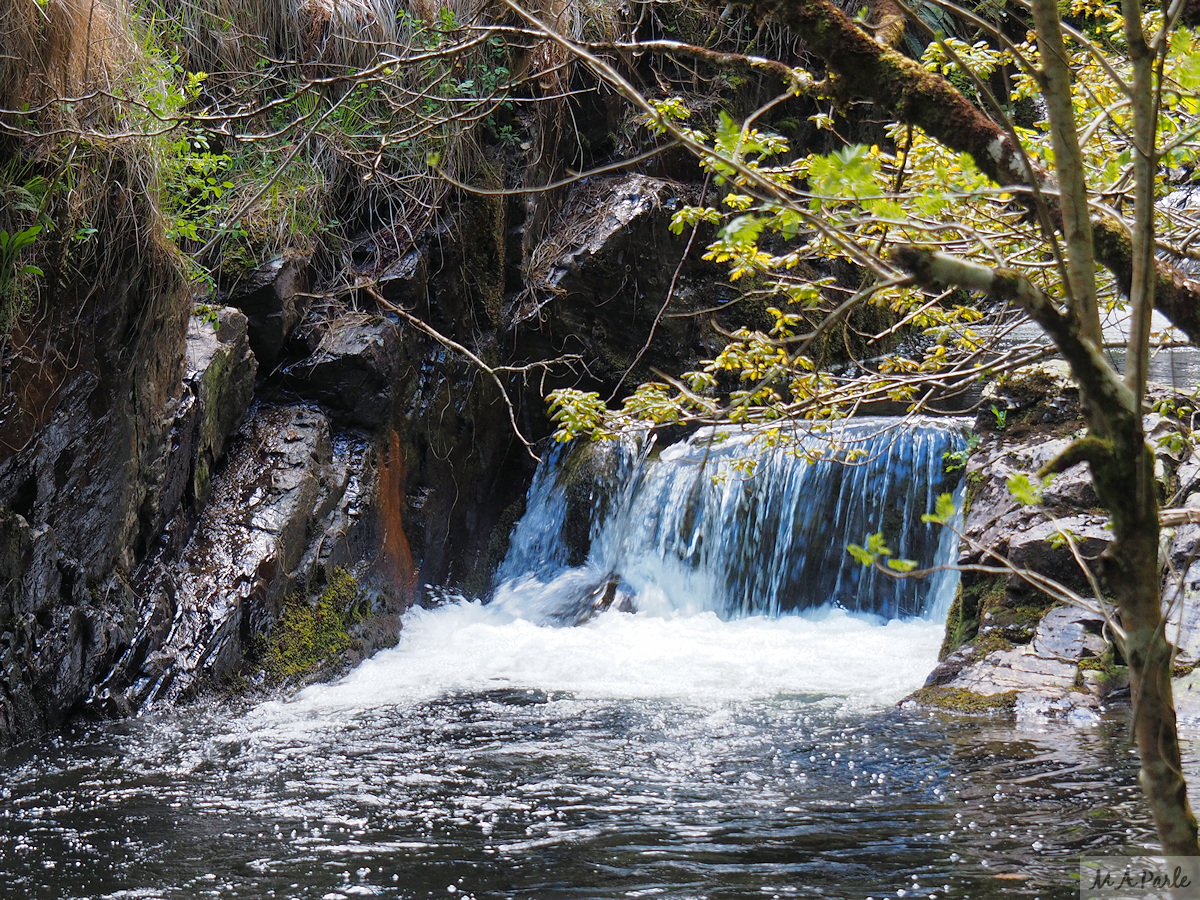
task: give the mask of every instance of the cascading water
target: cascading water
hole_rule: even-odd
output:
[[[882,530],[897,554],[928,564],[949,559],[953,549],[919,518],[951,484],[941,454],[961,444],[952,424],[868,420],[839,432],[841,461],[805,461],[795,450],[829,455],[817,439],[767,451],[742,436],[697,435],[654,456],[644,445],[599,443],[586,455],[557,450],[538,473],[492,603],[465,599],[407,613],[398,647],[377,654],[341,680],[255,707],[198,706],[130,722],[87,726],[45,744],[0,754],[0,886],[5,896],[58,900],[182,900],[195,897],[348,900],[355,897],[574,900],[649,898],[1075,897],[1078,854],[1114,855],[1153,844],[1119,722],[1086,732],[1065,728],[1016,733],[1001,723],[959,722],[894,704],[921,683],[936,661],[947,582],[878,580],[845,558],[845,543]],[[756,479],[739,471],[753,452]]]
[[[723,618],[754,614],[777,616],[784,612],[828,606],[885,618],[943,617],[957,579],[944,569],[927,580],[900,578],[854,561],[845,546],[880,531],[896,555],[928,569],[954,562],[954,532],[922,520],[940,493],[953,491],[959,478],[947,471],[947,457],[965,444],[962,424],[941,420],[868,418],[797,435],[708,429],[655,455],[633,441],[581,445],[569,453],[560,448],[546,457],[531,486],[527,511],[514,534],[511,549],[497,576],[497,602],[560,622],[577,621],[618,594],[649,612],[714,612]]]

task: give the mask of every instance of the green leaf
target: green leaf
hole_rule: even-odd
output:
[[[869,566],[873,564],[875,558],[862,546],[854,543],[847,544],[847,552],[857,561],[865,566]]]
[[[907,573],[917,569],[917,562],[913,560],[903,559],[891,559],[887,561],[888,568],[901,573]]]
[[[1069,541],[1073,540],[1077,541],[1078,537],[1068,529],[1060,529],[1050,534],[1046,539],[1047,543],[1053,548],[1058,549],[1068,545]]]
[[[946,525],[952,521],[957,511],[953,495],[949,493],[943,493],[938,496],[934,512],[922,515],[922,522]]]
[[[1007,481],[1007,487],[1011,496],[1024,506],[1036,506],[1042,504],[1041,488],[1033,484],[1027,475],[1022,474],[1011,476]]]
[[[751,245],[756,243],[766,223],[764,219],[748,214],[735,217],[722,231],[720,235],[723,240],[734,244]]]
[[[855,559],[863,565],[868,566],[873,564],[882,557],[891,556],[892,552],[886,545],[882,532],[876,532],[867,536],[865,546],[852,543],[847,545],[847,552]]]

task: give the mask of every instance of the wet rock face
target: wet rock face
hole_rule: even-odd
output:
[[[588,361],[590,370],[599,380],[616,383],[654,333],[652,347],[647,354],[659,368],[676,372],[702,358],[714,356],[725,343],[708,323],[709,316],[659,316],[674,279],[670,312],[683,313],[719,306],[722,298],[717,285],[724,275],[718,268],[700,260],[703,241],[697,241],[687,260],[683,261],[688,235],[673,235],[668,228],[673,212],[696,199],[693,188],[640,174],[614,178],[595,178],[576,188],[542,242],[533,250],[528,266],[531,291],[521,297],[508,316],[530,349],[546,341],[555,352],[581,352]],[[650,375],[644,358],[634,376],[634,384]]]
[[[0,745],[56,725],[74,712],[128,639],[127,595],[117,576],[132,570],[174,497],[166,487],[172,423],[180,401],[188,301],[172,261],[151,246],[131,242],[130,234],[112,233],[105,237],[140,264],[123,270],[66,274],[55,292],[40,299],[36,315],[13,324],[4,341],[0,395],[0,673]]]
[[[507,409],[493,388],[472,364],[438,347],[430,348],[401,402],[402,422],[400,433],[407,468],[405,522],[414,557],[420,562],[422,583],[456,586],[467,593],[482,597],[489,585],[492,573],[504,555],[492,537],[496,524],[513,504],[522,502],[534,463],[512,430]]]
[[[288,338],[303,320],[311,302],[309,292],[308,259],[298,253],[289,253],[261,265],[229,293],[225,302],[240,309],[247,317],[250,344],[260,367],[266,372],[272,371],[279,361]]]
[[[188,485],[194,511],[202,507],[208,497],[212,470],[225,453],[227,441],[239,424],[253,397],[257,362],[249,347],[247,319],[240,311],[227,307],[206,316],[193,316],[188,325],[184,387],[193,402],[177,417],[172,450],[174,470],[190,474]]]
[[[78,562],[74,562],[49,525],[31,526],[24,517],[7,511],[0,514],[0,576],[5,582],[5,606],[0,628],[0,745],[28,737],[64,721],[83,701],[92,684],[101,679],[127,643],[132,623],[128,621],[124,586],[114,578],[93,593]]]
[[[322,582],[337,567],[354,565],[378,539],[372,530],[372,457],[366,442],[333,438],[325,415],[303,406],[257,409],[240,432],[227,465],[214,481],[211,497],[189,541],[178,554],[166,552],[141,569],[135,582],[137,595],[143,598],[135,637],[111,677],[92,695],[93,708],[108,714],[135,711],[154,701],[178,699],[197,686],[214,684],[238,671],[254,638],[270,631],[287,596]]]
[[[303,398],[316,401],[340,423],[350,426],[374,430],[385,424],[393,412],[397,382],[406,360],[399,327],[386,319],[348,313],[323,324],[310,339],[311,349],[307,357],[283,370],[284,386]]]

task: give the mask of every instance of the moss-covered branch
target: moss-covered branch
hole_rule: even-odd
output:
[[[1012,301],[1020,305],[1048,334],[1068,362],[1085,395],[1092,399],[1087,405],[1090,424],[1103,435],[1113,430],[1113,417],[1120,415],[1126,420],[1139,415],[1140,404],[1094,344],[1082,336],[1079,318],[1063,314],[1048,296],[1020,273],[1002,268],[994,269],[915,245],[899,245],[892,250],[889,260],[902,269],[909,272],[917,283],[930,288],[959,287],[984,293],[990,297]]]
[[[1097,438],[1089,436],[1071,443],[1039,470],[1038,475],[1042,478],[1058,474],[1084,462],[1094,465],[1105,465],[1111,457],[1111,448],[1108,443]]]

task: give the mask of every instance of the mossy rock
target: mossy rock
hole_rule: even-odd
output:
[[[983,400],[976,422],[978,430],[1003,433],[1005,440],[1017,439],[1032,434],[1064,434],[1078,428],[1082,422],[1077,389],[1067,364],[1056,359],[1023,367],[988,385],[985,389]]]
[[[268,681],[277,683],[292,678],[302,678],[337,665],[353,643],[347,628],[364,617],[363,599],[358,582],[344,569],[338,568],[314,604],[302,596],[294,596],[285,602],[283,610],[271,631],[262,641],[258,658],[263,672]]]
[[[997,694],[985,695],[964,689],[945,686],[931,686],[921,688],[906,699],[923,707],[967,714],[1009,714],[1015,710],[1017,691],[1009,691]]]
[[[620,441],[601,440],[578,444],[569,452],[556,477],[556,484],[567,496],[567,505],[563,525],[563,536],[568,552],[568,565],[580,566],[587,559],[590,549],[593,525],[605,520],[619,494],[618,488],[627,461]]]
[[[1003,629],[997,628],[990,628],[977,637],[974,643],[976,658],[982,658],[996,651],[1010,650],[1015,646],[1014,642],[1007,637]]]
[[[1053,599],[1039,593],[1031,598],[1022,598],[1025,602],[1016,605],[1002,604],[991,607],[981,614],[981,632],[986,630],[988,634],[1000,632],[1010,644],[1027,644],[1033,640],[1038,624],[1046,613],[1058,604]]]
[[[997,649],[1011,649],[1014,645],[1029,643],[1033,638],[1039,621],[1057,602],[1039,591],[1031,596],[1022,596],[1019,603],[1009,594],[1007,577],[1001,573],[960,584],[954,600],[948,613],[945,636],[939,652],[939,660],[944,660],[962,645],[975,643],[980,658]]]
[[[960,583],[954,600],[948,613],[945,636],[938,658],[943,660],[959,647],[975,639],[978,632],[982,615],[1004,604],[1007,598],[1007,578],[1003,574],[976,578],[964,578]]]

